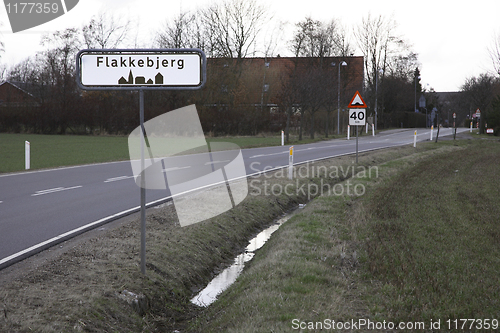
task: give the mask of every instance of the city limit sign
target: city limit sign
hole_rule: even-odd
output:
[[[206,58],[204,52],[198,49],[87,49],[79,52],[76,57],[77,81],[80,88],[90,90],[113,90],[168,89],[176,89],[189,90],[202,88],[206,80]]]

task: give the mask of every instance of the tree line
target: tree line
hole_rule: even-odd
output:
[[[401,113],[415,112],[416,96],[425,93],[431,101],[433,91],[425,91],[420,83],[418,55],[404,38],[398,34],[396,21],[390,17],[367,15],[358,26],[349,28],[343,25],[340,20],[321,21],[308,17],[292,25],[275,20],[267,8],[256,0],[220,0],[193,11],[181,12],[156,31],[147,48],[201,48],[209,58],[229,60],[230,69],[214,66],[208,74],[209,84],[201,92],[164,91],[146,92],[146,119],[188,104],[196,103],[204,130],[215,135],[249,135],[284,128],[297,127],[300,137],[306,127],[311,137],[318,133],[325,135],[334,131],[337,124],[332,112],[337,109],[337,89],[332,89],[330,83],[337,84],[336,69],[324,69],[330,65],[320,60],[332,57],[351,57],[356,51],[363,56],[364,80],[363,95],[369,106],[367,114],[373,116],[376,108],[378,113],[378,128],[398,126]],[[4,78],[13,82],[22,82],[39,101],[39,106],[16,114],[0,115],[0,131],[20,131],[38,133],[58,133],[127,134],[138,124],[138,98],[136,92],[114,91],[82,91],[77,88],[75,76],[75,55],[82,48],[106,49],[123,48],[135,44],[130,20],[120,19],[101,12],[80,28],[71,28],[45,35],[41,41],[46,50],[21,61],[5,72]],[[279,86],[280,105],[271,113],[263,108],[264,93],[260,105],[247,105],[250,86],[241,60],[259,56],[265,59],[279,56],[276,51],[284,48],[293,57],[318,59],[307,76],[296,77],[296,73],[291,68]],[[287,29],[292,29],[291,37],[283,41]],[[343,96],[340,108],[345,108],[348,98]],[[342,75],[348,75],[349,71],[342,68]],[[342,77],[341,82],[348,82],[348,77]],[[440,105],[434,96],[434,105]]]

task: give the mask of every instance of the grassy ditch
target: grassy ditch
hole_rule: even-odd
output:
[[[431,331],[431,324],[439,323],[441,329],[452,331],[463,324],[460,318],[489,319],[490,330],[499,318],[500,294],[498,287],[500,268],[500,227],[498,223],[500,214],[500,143],[479,141],[429,143],[408,155],[379,162],[379,177],[351,177],[351,185],[364,184],[366,195],[324,195],[312,201],[299,213],[282,226],[256,255],[239,279],[217,301],[191,322],[190,332],[263,332],[318,331],[347,323],[356,331],[377,331],[376,327],[368,327],[368,321],[382,325],[385,321],[397,324],[401,322],[424,331]],[[360,163],[367,163],[372,156],[364,154]]]

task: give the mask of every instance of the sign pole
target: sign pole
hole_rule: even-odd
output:
[[[358,164],[358,132],[359,126],[356,126],[356,164]]]
[[[358,164],[358,150],[359,130],[359,126],[366,126],[366,133],[368,129],[366,121],[366,104],[357,90],[348,106],[349,110],[349,125],[356,126],[356,164]]]
[[[85,90],[130,90],[139,91],[141,155],[140,190],[141,232],[140,265],[142,274],[146,274],[146,199],[145,160],[145,145],[149,146],[144,126],[144,90],[195,90],[200,89],[206,84],[206,56],[202,50],[194,48],[187,49],[87,49],[79,51],[76,57],[77,86]],[[153,158],[150,150],[150,157]]]
[[[139,91],[140,118],[141,136],[141,171],[142,169],[141,178],[140,200],[141,212],[141,255],[140,253],[141,261],[141,270],[142,274],[146,274],[146,254],[145,256],[146,248],[146,214],[145,207],[146,197],[145,170],[144,172],[145,164],[145,141],[146,135],[144,127],[144,92],[141,88]]]
[[[453,117],[454,121],[453,126],[454,133],[453,134],[453,138],[455,141],[456,137],[456,113],[453,113]]]

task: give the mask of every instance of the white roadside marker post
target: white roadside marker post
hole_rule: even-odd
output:
[[[281,134],[281,144],[283,147],[284,143],[284,132],[282,129]]]
[[[30,142],[26,141],[25,142],[25,169],[28,170],[30,169]]]
[[[289,179],[293,179],[293,151],[294,149],[292,145],[289,149],[289,160],[288,173],[288,177]]]
[[[415,129],[414,136],[414,141],[413,146],[416,147],[417,136],[417,132]]]
[[[350,125],[348,125],[347,128],[347,140],[350,140]]]
[[[433,125],[431,125],[430,137],[430,141],[434,140],[433,139]]]
[[[373,122],[371,126],[372,128],[372,135],[374,138],[375,134],[374,125]]]

